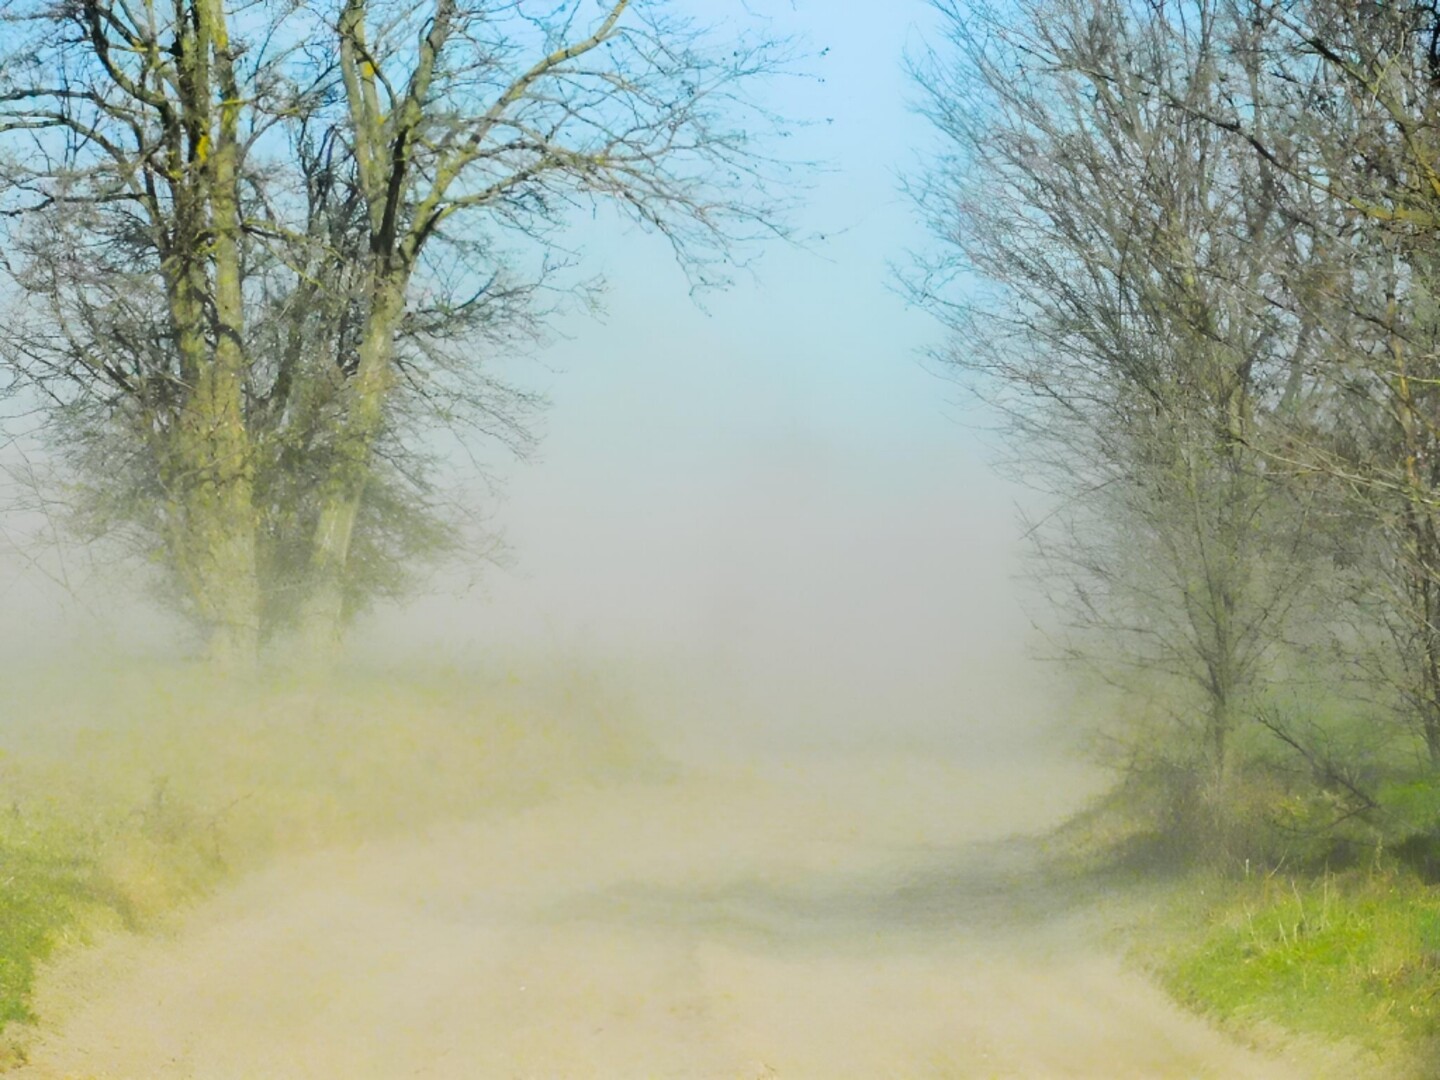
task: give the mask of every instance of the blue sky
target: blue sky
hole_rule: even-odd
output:
[[[509,490],[497,516],[513,547],[516,565],[463,596],[432,600],[403,622],[404,635],[442,626],[444,639],[488,643],[538,635],[578,648],[693,650],[834,687],[853,700],[881,701],[903,684],[943,711],[956,683],[1013,679],[1026,630],[1015,583],[1017,539],[1013,491],[993,475],[977,427],[985,418],[960,407],[962,393],[928,367],[923,353],[941,339],[936,324],[896,296],[890,266],[929,241],[897,183],[931,138],[925,122],[911,113],[903,52],[920,44],[929,12],[922,0],[749,2],[750,10],[773,13],[777,32],[800,34],[825,55],[812,65],[824,82],[789,83],[773,102],[787,113],[820,120],[785,147],[796,156],[825,160],[797,225],[830,238],[806,250],[774,246],[759,261],[756,278],[695,306],[663,243],[631,232],[584,238],[584,257],[611,282],[604,320],[568,319],[565,334],[518,374],[553,399],[537,458],[502,470]],[[744,4],[707,0],[704,14],[744,18]]]

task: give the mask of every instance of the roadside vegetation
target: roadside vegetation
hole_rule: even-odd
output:
[[[1239,880],[1195,876],[1172,902],[1167,949],[1151,960],[1163,985],[1180,1001],[1243,1029],[1268,1022],[1300,1035],[1342,1040],[1354,1047],[1360,1060],[1391,1075],[1432,1075],[1440,1028],[1440,896],[1411,872],[1383,864],[1336,874],[1292,874],[1274,870]]]
[[[1057,887],[1085,885],[1087,894],[1117,898],[1123,948],[1178,1001],[1212,1019],[1241,1039],[1285,1054],[1292,1050],[1319,1075],[1343,1077],[1426,1077],[1440,1055],[1440,899],[1433,853],[1407,829],[1334,828],[1306,819],[1328,811],[1273,776],[1251,779],[1245,828],[1232,819],[1225,848],[1216,849],[1213,837],[1196,837],[1188,815],[1125,782],[1060,830],[1051,849]],[[1404,805],[1415,792],[1395,788],[1395,802]]]
[[[1027,533],[1054,654],[1106,691],[1088,738],[1121,779],[1104,813],[1120,848],[1178,873],[1176,945],[1148,959],[1179,998],[1220,1015],[1426,1054],[1440,992],[1431,891],[1440,878],[1440,41],[1436,7],[1319,0],[1277,5],[1249,0],[1023,0],[1013,5],[933,0],[943,32],[912,63],[921,108],[933,121],[940,147],[910,186],[939,243],[908,279],[914,300],[943,319],[951,334],[939,358],[999,416],[1013,473],[1037,491]]]
[[[366,839],[528,803],[563,788],[644,774],[658,767],[641,734],[629,701],[614,676],[513,666],[483,673],[352,671],[332,681],[219,682],[199,669],[146,664],[106,671],[7,673],[0,761],[5,793],[0,826],[0,1062],[23,1059],[36,966],[52,953],[114,929],[152,928],[229,877],[285,854]]]

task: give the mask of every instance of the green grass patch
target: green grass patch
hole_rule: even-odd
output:
[[[94,862],[82,841],[28,825],[16,816],[7,814],[0,832],[0,962],[0,1024],[32,1019],[26,1000],[37,963],[47,955],[65,929],[75,923],[84,911],[96,905],[96,879]]]
[[[1214,1016],[1246,1026],[1278,1026],[1287,1031],[1362,1047],[1402,1075],[1403,1061],[1430,1054],[1440,1038],[1440,895],[1403,868],[1376,866],[1367,869],[1308,877],[1258,874],[1238,881],[1215,876],[1192,878],[1176,891],[1168,915],[1168,942],[1155,966],[1165,986],[1180,1001]]]
[[[560,789],[663,771],[641,733],[634,701],[615,677],[576,669],[498,667],[487,671],[343,672],[323,686],[286,679],[259,684],[219,683],[194,668],[145,664],[84,673],[61,669],[0,676],[0,1029],[0,1066],[22,1055],[36,966],[55,950],[113,927],[144,928],[236,874],[283,853],[366,839],[533,802]]]

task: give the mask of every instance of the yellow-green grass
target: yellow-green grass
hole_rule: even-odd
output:
[[[1440,895],[1411,873],[1379,859],[1375,865],[1342,873],[1294,877],[1282,873],[1256,874],[1238,880],[1216,876],[1192,877],[1174,892],[1159,938],[1165,943],[1150,958],[1166,988],[1181,1002],[1244,1029],[1282,1031],[1359,1048],[1389,1076],[1433,1075],[1415,1062],[1432,1061],[1440,1032]]]

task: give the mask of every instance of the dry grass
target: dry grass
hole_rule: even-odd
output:
[[[283,853],[367,838],[532,801],[563,787],[592,784],[663,767],[646,746],[631,699],[613,677],[540,665],[476,671],[342,672],[328,681],[219,682],[193,667],[132,664],[80,671],[60,666],[6,675],[0,707],[0,778],[6,802],[0,809],[0,1025],[8,1024],[9,1056],[20,1056],[35,966],[56,948],[83,941],[102,926],[146,927],[235,874]]]

